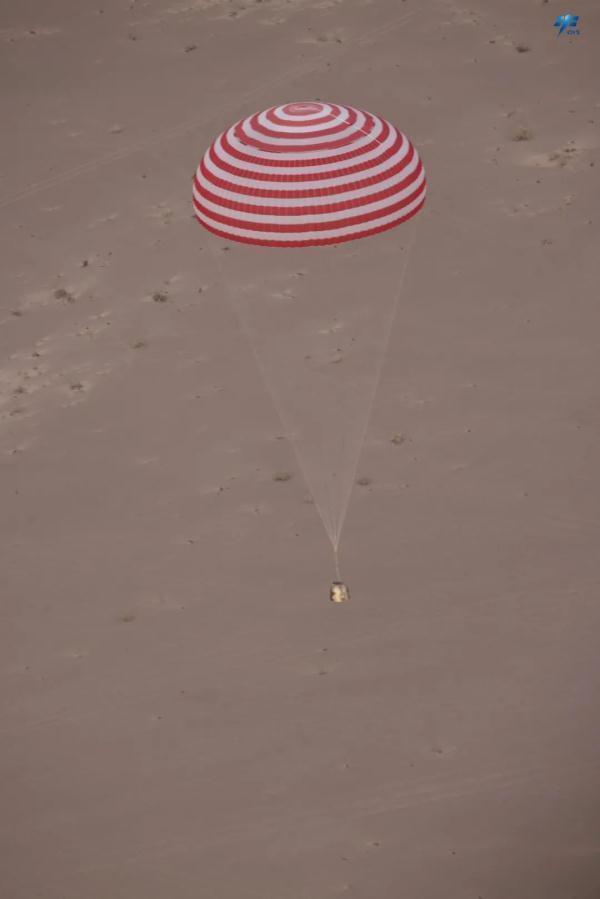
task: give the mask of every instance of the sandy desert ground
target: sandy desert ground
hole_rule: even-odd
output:
[[[0,295],[1,635],[2,899],[598,899],[600,892],[599,536],[600,10],[594,0],[581,0],[570,10],[551,0],[293,0],[5,0],[0,14],[2,291]],[[215,239],[192,221],[191,176],[206,145],[233,120],[272,104],[316,97],[370,109],[393,121],[415,141],[428,171],[429,191],[372,403],[368,387],[381,342],[359,316],[380,327],[391,297],[392,265],[373,263],[391,243],[374,239],[368,269],[345,249],[258,255]],[[331,605],[332,548],[320,516],[329,462],[318,441],[348,428],[357,454],[339,553],[352,601]],[[318,382],[346,315],[358,327],[356,351],[334,369],[340,384],[351,370],[355,408],[343,410]],[[553,19],[565,11],[580,15],[580,36],[557,35]],[[238,304],[226,300],[222,271],[230,272]],[[404,249],[411,224],[390,233]],[[303,367],[308,343],[324,356]]]

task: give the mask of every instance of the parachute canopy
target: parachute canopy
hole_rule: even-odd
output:
[[[335,244],[372,235],[393,228],[416,214],[424,204],[426,191],[425,171],[416,150],[407,137],[383,118],[352,107],[309,100],[272,107],[237,122],[213,142],[200,162],[194,179],[193,198],[196,217],[204,227],[224,239],[271,247],[297,247]]]

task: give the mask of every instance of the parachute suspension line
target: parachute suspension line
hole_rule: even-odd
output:
[[[339,545],[340,531],[340,515],[342,507],[345,487],[347,479],[347,463],[346,459],[348,446],[348,428],[342,428],[341,435],[340,472],[334,472],[334,476],[336,480],[336,513],[334,529],[334,546],[336,553]],[[347,420],[348,402],[348,394],[346,390],[344,394],[342,403],[344,412],[343,419]]]
[[[324,509],[322,505],[317,499],[312,488],[295,441],[292,435],[293,431],[281,408],[258,352],[251,331],[239,309],[239,305],[234,299],[234,292],[221,261],[217,253],[209,240],[208,247],[220,276],[230,306],[253,355],[255,362],[273,406],[288,440],[292,448],[300,471],[309,491],[328,538],[333,547],[334,543],[333,530],[334,524],[332,516],[328,509]]]
[[[338,537],[337,532],[341,494],[340,490],[343,483],[343,452],[347,434],[347,428],[342,427],[341,430],[332,423],[332,426],[327,428],[327,432],[330,443],[326,450],[328,459],[336,459],[336,453],[331,451],[331,441],[336,445],[341,438],[341,451],[338,456],[340,462],[338,470],[334,467],[326,481],[330,499],[332,530],[331,531],[331,541],[335,552],[337,549],[337,541]],[[342,422],[346,421],[346,416],[344,413],[342,417]]]
[[[234,301],[234,291],[231,285],[221,260],[209,239],[207,246],[220,277],[228,303],[250,348],[263,383],[282,426],[284,432],[293,450],[299,469],[306,484],[329,541],[334,547],[334,532],[335,522],[333,512],[323,506],[322,502],[318,501],[302,461],[295,441],[292,436],[293,431],[281,409],[255,344],[251,331],[239,309],[239,304]],[[165,162],[151,151],[147,153],[161,166]],[[189,172],[181,165],[177,163],[177,168],[189,178]]]
[[[335,522],[335,506],[332,494],[332,486],[330,481],[328,478],[325,483],[324,499],[323,502],[326,513],[327,521],[327,525],[326,530],[333,547]]]
[[[337,487],[333,496],[331,486],[328,484],[328,517],[331,525],[331,529],[324,523],[325,529],[333,546],[336,569],[339,579],[338,548],[352,494],[355,477],[366,438],[374,404],[388,350],[390,333],[394,323],[412,250],[416,240],[416,227],[414,227],[407,248],[396,292],[393,299],[391,311],[383,339],[383,347],[379,358],[372,389],[366,412],[362,432],[356,450],[349,460],[349,469],[347,474],[345,462],[347,436],[345,430],[342,439],[342,468],[339,481],[336,472],[332,473]],[[383,145],[381,138],[373,135],[363,127],[351,124],[350,129],[369,137],[379,145]],[[334,121],[340,120],[342,116],[336,116]],[[340,492],[338,501],[338,488]]]
[[[338,550],[338,545],[334,543],[333,551],[334,549],[334,555],[335,577],[336,581],[341,582],[342,580],[340,570]]]
[[[417,229],[415,225],[407,246],[406,252],[387,324],[382,346],[364,419],[362,431],[353,458],[350,463],[350,471],[342,501],[335,541],[334,548],[339,545],[339,541],[346,517],[353,489],[355,476],[366,438],[376,395],[379,387],[386,357],[388,352],[390,336],[395,320],[400,298],[402,294],[412,251],[416,241]]]

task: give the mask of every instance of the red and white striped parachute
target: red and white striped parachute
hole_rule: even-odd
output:
[[[310,100],[273,107],[243,119],[219,136],[205,153],[194,178],[193,199],[196,217],[204,227],[222,238],[270,247],[296,247],[335,244],[379,233],[396,226],[415,215],[423,207],[426,191],[425,171],[415,148],[393,125],[377,116],[351,107]]]

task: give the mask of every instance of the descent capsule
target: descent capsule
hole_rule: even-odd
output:
[[[331,586],[330,591],[330,600],[335,603],[343,603],[349,599],[349,592],[347,587],[342,581],[334,581]]]

